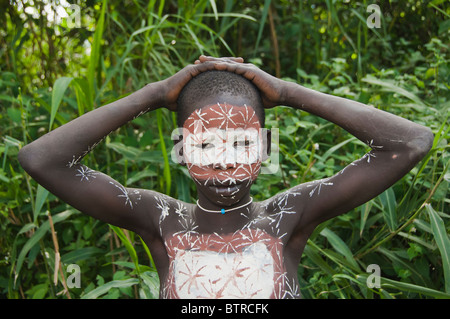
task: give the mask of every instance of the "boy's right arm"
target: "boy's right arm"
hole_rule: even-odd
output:
[[[126,97],[87,113],[52,131],[22,148],[19,153],[18,158],[21,165],[36,181],[52,193],[73,207],[97,219],[138,232],[146,230],[155,225],[148,214],[148,207],[154,207],[154,192],[145,192],[135,189],[126,188],[109,176],[93,170],[81,164],[82,158],[96,146],[107,135],[143,113],[163,106],[175,111],[176,102],[179,92],[190,79],[200,73],[207,70],[208,66],[199,64],[186,67],[168,79],[150,84]]]

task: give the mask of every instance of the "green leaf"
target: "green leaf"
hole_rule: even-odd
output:
[[[116,280],[108,282],[97,288],[91,291],[85,295],[80,298],[83,299],[96,299],[102,295],[108,293],[110,289],[115,288],[123,288],[130,287],[139,283],[139,280],[134,278],[129,278],[131,279],[121,280]]]
[[[430,204],[428,204],[425,206],[429,216],[431,226],[435,240],[441,254],[442,260],[442,264],[444,272],[445,290],[448,293],[450,293],[450,241],[443,220],[433,208]]]
[[[105,14],[107,5],[107,0],[103,0],[100,16],[96,25],[95,30],[93,41],[91,45],[91,53],[90,60],[88,68],[88,73],[87,77],[89,85],[89,93],[87,101],[88,103],[88,110],[92,110],[94,106],[96,86],[96,81],[95,81],[97,69],[100,61],[100,55],[101,43],[103,34],[105,18]]]
[[[80,116],[84,114],[86,108],[89,104],[88,99],[90,91],[88,81],[84,78],[75,78],[72,83],[75,92],[77,104],[78,111],[78,115]]]
[[[370,84],[377,85],[383,87],[384,90],[389,92],[396,93],[405,97],[416,103],[418,106],[425,107],[426,105],[419,97],[407,90],[395,84],[391,81],[383,79],[378,79],[373,76],[369,75],[362,79],[362,81]]]
[[[336,273],[335,272],[331,266],[321,257],[319,252],[317,249],[314,245],[309,244],[305,246],[304,252],[305,256],[306,256],[323,271],[329,275],[333,275]]]
[[[397,215],[396,208],[397,204],[396,201],[395,194],[392,188],[389,188],[381,194],[380,193],[379,198],[383,206],[383,216],[390,230],[393,231],[397,228],[398,224],[397,223]]]
[[[424,286],[428,286],[432,284],[426,274],[421,273],[417,267],[412,263],[408,261],[404,261],[404,260],[397,256],[397,254],[389,250],[379,246],[378,251],[380,252],[389,258],[392,262],[393,266],[397,266],[404,270],[411,275],[415,282],[420,284]]]
[[[257,50],[258,49],[260,40],[261,40],[262,34],[267,16],[270,8],[271,0],[265,0],[262,14],[261,18],[258,32],[255,47],[255,54]]]
[[[166,146],[162,129],[163,127],[162,112],[159,108],[157,111],[156,109],[158,130],[160,139],[160,145],[161,149],[164,159],[164,171],[163,169],[164,178],[166,186],[166,194],[170,194],[171,186],[171,177],[170,166],[166,148]]]
[[[137,160],[140,156],[141,152],[142,151],[137,148],[131,146],[127,146],[121,143],[117,142],[110,142],[112,143],[107,143],[106,146],[121,154],[128,159],[133,160]]]
[[[321,157],[321,161],[325,162],[328,158],[330,156],[340,148],[342,147],[348,143],[356,140],[356,137],[352,137],[334,146],[327,150],[323,156]]]
[[[385,289],[388,288],[394,288],[402,291],[409,292],[417,293],[436,298],[443,299],[450,299],[450,294],[429,288],[409,283],[396,281],[388,278],[380,277],[381,287]],[[367,280],[368,275],[364,274],[357,275],[357,279],[362,278],[365,280]]]
[[[216,3],[214,0],[209,0],[210,3],[213,10],[214,16],[216,21],[217,19],[218,21],[218,13]]]
[[[329,242],[337,252],[343,255],[348,262],[352,265],[355,270],[359,270],[359,266],[354,258],[352,253],[348,246],[345,243],[339,236],[329,229],[325,228],[319,233],[323,236],[327,238]]]
[[[146,272],[141,274],[140,278],[144,281],[142,285],[147,289],[143,289],[143,292],[145,292],[145,298],[148,299],[154,299],[158,298],[159,294],[159,288],[160,286],[158,274],[154,272]]]
[[[51,130],[56,115],[61,102],[63,97],[66,90],[73,78],[71,77],[61,77],[55,81],[52,92],[51,113],[49,126],[49,130]]]
[[[76,262],[104,254],[104,250],[101,249],[97,247],[83,247],[85,248],[81,248],[71,251],[68,253],[61,256],[61,261],[66,264],[76,263]]]
[[[38,185],[37,192],[36,196],[34,209],[33,216],[33,221],[36,222],[38,216],[48,196],[49,193],[50,192],[40,185]]]
[[[137,253],[132,244],[128,239],[127,237],[121,228],[116,226],[110,225],[109,225],[111,229],[115,232],[124,245],[130,255],[131,258],[135,265],[137,271],[138,270],[139,270],[138,258]]]
[[[19,109],[13,108],[8,108],[7,111],[7,113],[10,119],[14,122],[18,124],[22,123],[21,122],[21,113]]]
[[[50,229],[50,224],[48,220],[42,224],[36,231],[33,235],[25,244],[22,248],[17,259],[17,263],[15,269],[15,282],[19,274],[23,265],[25,258],[28,253]],[[52,217],[54,225],[59,222],[66,219],[73,214],[73,211],[67,210]]]
[[[372,205],[372,201],[370,201],[360,206],[360,216],[361,214],[360,221],[360,237],[362,237],[363,232],[371,209],[373,204]]]

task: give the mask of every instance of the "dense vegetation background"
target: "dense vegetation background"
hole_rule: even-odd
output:
[[[400,181],[381,195],[347,214],[324,223],[312,234],[298,270],[303,296],[307,298],[450,298],[450,264],[448,174],[448,118],[450,102],[450,8],[448,0],[341,1],[245,0],[238,1],[186,0],[156,1],[128,0],[78,1],[75,8],[65,1],[2,0],[0,19],[0,296],[11,298],[156,298],[159,283],[149,251],[137,235],[97,221],[76,211],[39,186],[22,170],[17,161],[17,152],[24,145],[53,129],[88,111],[126,95],[150,82],[166,78],[202,54],[218,56],[241,56],[270,73],[314,89],[366,103],[430,127],[435,135],[434,145],[428,156]],[[170,160],[171,133],[175,126],[174,115],[163,108],[139,118],[111,135],[85,159],[86,165],[109,174],[124,184],[156,190],[187,201],[193,201],[195,190],[185,170]],[[279,128],[280,169],[277,174],[261,175],[253,189],[255,199],[264,199],[287,187],[310,180],[329,176],[364,154],[366,147],[340,128],[299,110],[277,107],[267,113],[267,127]],[[381,10],[379,28],[368,28],[367,19],[375,12],[366,10],[370,4],[378,4]],[[368,288],[367,281],[371,264],[378,265],[382,278],[379,286]],[[77,273],[81,281],[78,288],[73,286]]]

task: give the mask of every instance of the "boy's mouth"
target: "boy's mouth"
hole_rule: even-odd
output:
[[[240,185],[238,184],[234,184],[236,185],[230,185],[226,186],[220,185],[221,186],[216,185],[212,185],[208,186],[209,189],[218,194],[222,196],[232,196],[238,192],[240,188]]]

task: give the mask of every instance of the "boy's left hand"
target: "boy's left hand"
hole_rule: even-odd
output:
[[[225,57],[219,58],[201,55],[194,63],[198,65],[200,64],[213,65],[215,70],[220,70],[232,72],[240,75],[251,81],[261,92],[264,108],[269,108],[284,104],[287,89],[286,82],[271,75],[263,71],[251,63],[242,63],[245,61],[241,58]]]

